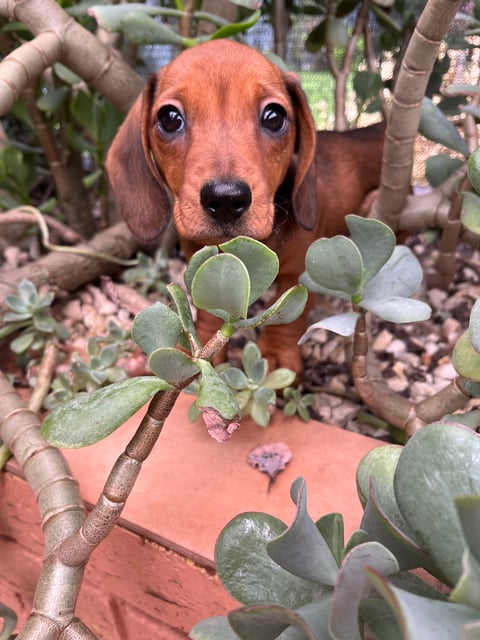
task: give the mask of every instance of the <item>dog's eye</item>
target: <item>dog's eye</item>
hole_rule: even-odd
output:
[[[267,105],[264,109],[261,115],[261,125],[269,131],[273,133],[282,133],[285,129],[287,125],[287,117],[285,109],[279,104],[272,103]]]
[[[185,123],[183,115],[180,112],[178,108],[172,105],[167,105],[160,108],[157,115],[157,120],[158,126],[162,132],[169,134],[178,133],[183,130]]]

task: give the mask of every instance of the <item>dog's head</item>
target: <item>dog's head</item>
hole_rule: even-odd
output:
[[[153,240],[164,231],[172,214],[180,237],[202,243],[216,243],[240,234],[265,241],[271,234],[275,223],[275,198],[280,189],[301,226],[312,229],[315,219],[315,184],[313,168],[315,149],[315,126],[304,94],[295,75],[283,71],[253,49],[231,41],[219,40],[199,45],[184,52],[150,79],[114,139],[107,160],[107,169],[118,207],[132,232],[143,240]]]

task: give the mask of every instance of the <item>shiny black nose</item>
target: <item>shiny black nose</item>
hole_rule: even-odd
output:
[[[234,221],[243,215],[248,209],[252,200],[252,196],[250,188],[244,181],[236,180],[223,179],[210,181],[204,184],[200,192],[200,201],[203,208],[210,216],[219,221],[227,223]]]

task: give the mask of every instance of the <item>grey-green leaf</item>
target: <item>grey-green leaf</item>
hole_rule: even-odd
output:
[[[187,380],[200,372],[199,366],[186,354],[178,349],[172,348],[160,348],[151,353],[148,362],[150,367],[155,375],[171,383],[178,383],[182,381]]]
[[[427,138],[435,142],[442,144],[448,148],[452,149],[467,157],[471,154],[467,145],[459,133],[457,128],[442,112],[432,101],[430,98],[425,97],[423,100],[419,128],[419,132]]]
[[[365,271],[364,282],[368,282],[381,269],[391,256],[394,250],[396,242],[395,235],[389,226],[379,220],[362,218],[356,215],[348,215],[345,219],[350,233],[350,237],[359,249],[361,254]]]
[[[159,391],[171,389],[170,385],[165,381],[153,376],[145,376],[127,379],[89,393],[80,394],[48,415],[42,426],[42,434],[47,441],[54,446],[68,448],[77,448],[90,445],[108,436],[126,421],[152,397]]]
[[[331,290],[339,290],[347,293],[350,297],[358,293],[362,286],[364,275],[364,268],[361,253],[353,241],[343,236],[337,236],[333,238],[323,238],[315,241],[309,248],[306,255],[306,269],[311,278],[317,283]]]
[[[156,301],[154,304],[140,312],[135,318],[132,325],[132,338],[147,355],[160,348],[173,347],[177,345],[182,330],[182,326],[179,318],[175,312],[164,304]]]

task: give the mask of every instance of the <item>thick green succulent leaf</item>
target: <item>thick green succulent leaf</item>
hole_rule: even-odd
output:
[[[174,303],[178,317],[184,332],[192,335],[196,337],[195,325],[193,319],[189,302],[186,293],[179,285],[173,284],[167,285],[167,289]]]
[[[413,531],[415,538],[431,555],[435,563],[442,570],[442,576],[436,574],[450,584],[455,584],[462,573],[462,559],[465,541],[454,500],[458,496],[480,494],[480,436],[467,427],[450,423],[439,422],[426,426],[407,442],[399,458],[394,479],[394,487],[396,499],[401,512]]]
[[[233,420],[239,415],[240,411],[238,403],[233,393],[226,384],[222,377],[213,367],[210,362],[198,358],[197,363],[201,371],[201,375],[196,402],[196,406],[200,409],[214,409],[226,420]]]
[[[432,187],[436,187],[443,183],[447,179],[465,162],[458,158],[452,158],[449,154],[443,153],[428,158],[425,164],[425,175],[429,183]]]
[[[398,623],[390,607],[384,600],[373,598],[369,598],[362,601],[359,608],[360,616],[374,633],[374,637],[378,640],[406,640],[402,634]]]
[[[477,235],[480,235],[480,198],[476,193],[466,192],[463,195],[461,215],[461,222],[468,230]]]
[[[232,254],[239,258],[245,265],[249,274],[251,287],[249,305],[262,296],[273,283],[278,273],[279,267],[279,261],[276,253],[260,242],[251,238],[240,236],[218,246],[222,251]]]
[[[370,482],[371,477],[374,477],[381,493],[380,499],[383,507],[386,511],[391,519],[401,528],[407,526],[403,517],[399,511],[394,494],[393,483],[394,473],[403,447],[396,445],[386,445],[372,449],[363,456],[357,468],[356,477],[357,494],[364,509],[370,496],[371,485]]]
[[[442,144],[448,148],[457,151],[467,158],[471,154],[467,145],[459,133],[457,128],[429,98],[425,97],[423,100],[419,128],[419,132],[425,137],[435,142]]]
[[[124,16],[121,23],[121,29],[127,39],[132,43],[136,45],[149,45],[158,44],[183,45],[183,38],[163,21],[159,21],[143,13],[137,12],[131,12]]]
[[[345,337],[353,335],[358,318],[361,315],[357,312],[352,311],[338,314],[335,316],[330,316],[310,325],[300,339],[298,344],[302,344],[308,340],[315,331],[322,329],[328,330]]]
[[[364,277],[364,267],[360,251],[353,241],[343,236],[336,236],[332,238],[323,238],[315,241],[308,249],[306,255],[306,269],[311,278],[318,284],[331,290],[340,290],[352,297],[361,290]]]
[[[326,542],[307,511],[306,497],[306,486],[303,478],[299,478],[292,486],[292,491],[297,493],[294,500],[297,506],[295,519],[288,529],[275,539],[268,543],[267,548],[268,554],[283,568],[300,577],[324,585],[334,586],[338,572],[338,567],[335,559]]]
[[[236,390],[246,389],[248,385],[248,379],[243,371],[235,367],[229,367],[221,371],[221,374],[229,386]]]
[[[390,258],[394,250],[396,242],[395,234],[388,225],[378,220],[365,218],[355,215],[347,215],[345,219],[350,233],[350,237],[359,249],[361,254],[365,271],[364,280],[365,283],[371,280]]]
[[[469,330],[471,342],[474,349],[480,354],[480,298],[474,304],[470,314],[469,325]]]
[[[247,268],[241,260],[234,255],[225,253],[213,256],[209,258],[199,266],[193,278],[191,289],[192,298],[194,303],[198,308],[208,310],[216,315],[224,315],[215,313],[218,310],[225,312],[232,318],[247,318],[250,295],[250,279]]]
[[[343,558],[344,544],[344,523],[343,516],[339,513],[330,513],[321,517],[315,524],[328,546],[338,566],[340,566]]]
[[[401,323],[407,323],[421,321],[429,319],[432,312],[431,308],[427,303],[413,299],[399,296],[386,299],[382,299],[378,300],[370,298],[362,300],[361,306],[372,313],[385,320],[390,322]]]
[[[248,15],[245,19],[239,22],[231,23],[220,27],[212,34],[211,39],[228,38],[244,32],[255,25],[261,16],[261,11],[257,10]],[[236,4],[250,8],[254,8],[258,7],[258,2],[255,0],[232,0],[234,4]]]
[[[214,617],[208,618],[197,623],[191,630],[188,636],[190,640],[238,640],[238,635],[234,633],[226,616],[218,616]]]
[[[215,551],[215,558],[218,574],[222,582],[232,596],[245,605],[260,604],[267,602],[295,609],[312,600],[315,585],[295,576],[278,565],[267,553],[267,543],[285,531],[286,525],[277,518],[261,513],[245,513],[237,516],[224,528],[217,540]]]
[[[277,301],[264,311],[256,316],[243,320],[238,320],[233,323],[235,328],[240,329],[254,328],[261,325],[271,325],[286,324],[292,322],[302,314],[308,299],[308,290],[302,285],[296,285],[289,289],[280,296]]]
[[[177,314],[164,304],[159,302],[156,302],[140,312],[135,318],[132,325],[132,338],[141,349],[148,355],[159,348],[174,347],[177,345],[182,329],[181,323]]]
[[[474,381],[480,381],[480,353],[473,347],[471,339],[471,331],[466,331],[460,337],[455,345],[452,355],[452,363],[457,373],[464,377]]]
[[[271,389],[276,390],[285,388],[293,384],[296,376],[295,372],[287,368],[279,368],[268,374],[263,382],[262,386]]]
[[[464,550],[463,563],[463,571],[461,576],[450,595],[450,601],[462,604],[472,607],[478,610],[480,620],[480,566],[468,547]]]
[[[92,392],[80,394],[48,415],[44,421],[42,428],[42,435],[52,445],[65,448],[76,448],[88,446],[108,436],[125,422],[151,398],[159,391],[167,390],[172,388],[168,383],[154,376],[145,376],[123,380]]]
[[[398,561],[400,570],[402,571],[419,567],[428,567],[430,560],[426,551],[419,546],[413,539],[409,538],[407,534],[396,526],[389,518],[382,508],[376,489],[375,479],[371,477],[371,483],[370,497],[365,508],[360,526],[362,530],[366,531],[371,539],[381,543],[391,551]]]
[[[382,87],[382,79],[380,74],[372,71],[363,70],[356,72],[353,78],[353,87],[359,99],[363,102],[365,102],[376,96]]]
[[[472,185],[476,192],[480,194],[480,149],[477,148],[471,155],[468,161],[468,175]]]
[[[362,301],[363,306],[367,301],[382,300],[388,300],[397,297],[409,297],[416,291],[422,282],[423,274],[420,263],[408,247],[402,245],[395,247],[390,258],[372,279],[366,284]]]
[[[150,356],[148,360],[148,364],[155,375],[171,383],[178,383],[188,379],[196,375],[200,372],[199,366],[188,355],[176,348],[161,348],[155,350]]]
[[[262,356],[257,344],[253,341],[248,341],[243,348],[241,357],[243,369],[248,377],[252,377],[252,371],[257,362],[261,360]]]
[[[218,247],[213,245],[207,245],[193,254],[189,262],[184,275],[184,282],[189,292],[191,290],[193,279],[198,269],[207,259],[216,255],[219,253]]]
[[[398,562],[391,552],[378,542],[372,541],[354,547],[345,557],[339,572],[330,613],[330,632],[334,640],[361,640],[358,622],[358,614],[361,601],[369,590],[370,584],[365,571],[366,567],[372,567],[382,575],[388,576],[399,571]]]
[[[89,12],[96,20],[99,26],[106,30],[107,32],[120,31],[122,26],[122,22],[125,17],[133,12],[143,13],[147,15],[155,15],[159,11],[155,11],[155,7],[149,6],[142,3],[130,3],[127,5],[95,5],[89,8]]]
[[[314,293],[336,297],[351,302],[351,295],[340,290],[334,290],[323,286],[317,282],[305,271],[300,275],[299,279],[300,283],[304,285],[308,290]]]
[[[480,538],[479,534],[480,530],[480,495],[469,495],[465,496],[456,496],[455,503],[460,520],[463,532],[468,545],[476,560],[480,565]]]
[[[328,640],[328,610],[331,598],[329,594],[319,600],[315,600],[300,608],[295,611],[287,607],[271,604],[260,604],[233,610],[228,617],[233,629],[242,640],[274,640],[278,638],[282,640]]]
[[[479,612],[463,605],[431,599],[408,592],[393,586],[382,576],[376,571],[371,568],[365,568],[366,573],[370,581],[383,598],[387,601],[394,613],[402,632],[402,638],[410,640],[424,640],[431,638],[437,640],[456,640],[460,638],[463,625],[479,618]]]
[[[346,543],[343,555],[344,557],[348,553],[355,547],[359,545],[369,541],[369,537],[367,533],[360,529],[354,531]]]

